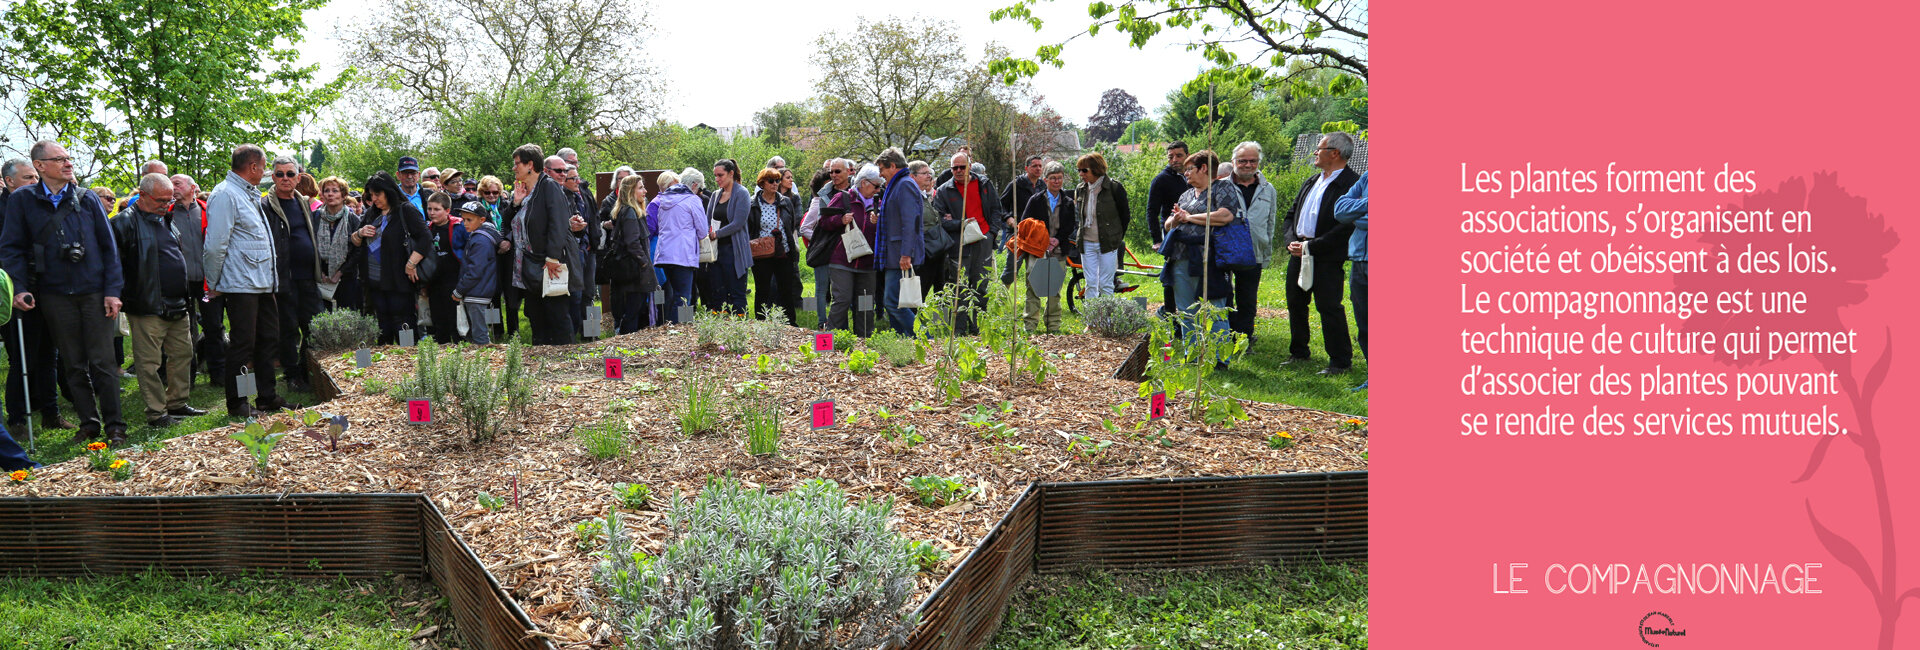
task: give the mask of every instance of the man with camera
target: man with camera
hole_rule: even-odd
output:
[[[111,224],[125,278],[124,309],[129,317],[135,371],[150,426],[169,427],[179,418],[205,414],[186,403],[190,391],[192,343],[189,316],[190,292],[187,261],[177,229],[165,218],[176,202],[170,178],[153,172],[141,177],[138,197]],[[174,360],[166,365],[164,381],[160,374],[163,358]]]
[[[114,321],[121,308],[122,270],[104,207],[94,194],[74,184],[74,160],[61,145],[49,140],[34,143],[29,154],[41,179],[39,183],[9,194],[0,231],[0,265],[17,281],[13,302],[15,310],[41,310],[63,363],[63,376],[81,421],[78,436],[83,441],[104,434],[111,444],[124,443],[126,427],[120,412],[119,369],[114,363]]]

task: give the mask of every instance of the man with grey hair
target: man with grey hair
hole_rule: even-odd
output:
[[[207,225],[203,264],[211,296],[222,299],[230,329],[228,355],[222,371],[229,417],[248,417],[254,410],[240,392],[240,378],[251,373],[257,393],[253,405],[263,412],[293,407],[275,389],[273,367],[279,348],[280,316],[277,297],[283,283],[277,262],[284,254],[270,220],[262,211],[260,196],[253,190],[266,172],[266,156],[259,146],[248,144],[233,149],[229,173],[214,189],[207,207]]]
[[[875,268],[882,271],[881,304],[890,324],[897,333],[906,337],[914,336],[915,309],[899,307],[899,281],[924,262],[923,218],[924,204],[918,183],[909,176],[906,158],[898,147],[890,147],[876,157],[876,167],[887,180],[882,198],[880,229],[874,252]]]
[[[137,196],[112,223],[119,256],[125,274],[124,307],[128,315],[134,369],[145,405],[148,426],[167,427],[181,419],[206,413],[189,405],[191,341],[187,263],[175,229],[166,219],[176,201],[171,180],[160,173],[142,175]],[[163,361],[168,361],[164,379],[160,373]]]
[[[75,184],[74,160],[60,144],[47,140],[35,143],[29,152],[41,182],[9,194],[0,229],[0,265],[16,282],[13,299],[15,310],[40,311],[63,364],[63,380],[81,421],[78,438],[84,440],[104,433],[110,443],[124,443],[126,426],[120,412],[119,370],[113,361],[114,322],[119,313],[124,280],[104,207],[96,195]]]
[[[199,198],[200,188],[192,177],[176,173],[170,178],[175,200],[167,218],[176,232],[186,264],[189,293],[188,307],[193,313],[195,350],[194,363],[197,369],[202,363],[210,384],[219,380],[225,356],[225,338],[224,312],[220,308],[222,301],[205,299],[205,278],[203,267],[205,232],[205,202]]]
[[[57,389],[57,367],[42,311],[15,310],[11,321],[5,323],[0,335],[6,345],[9,362],[6,389],[6,401],[9,417],[6,427],[16,430],[26,428],[29,414],[35,412],[42,413],[42,427],[49,429],[63,429],[71,426],[61,415],[55,400]],[[40,183],[39,174],[26,158],[16,158],[0,163],[0,210],[4,210],[7,197],[14,191]],[[30,406],[26,398],[29,394],[34,398]]]
[[[1255,268],[1231,270],[1233,291],[1233,309],[1228,318],[1230,328],[1253,339],[1259,285],[1264,269],[1272,264],[1272,243],[1277,207],[1277,191],[1259,170],[1263,157],[1262,147],[1258,142],[1248,141],[1240,144],[1233,150],[1231,162],[1235,187],[1241,192],[1243,209],[1241,215],[1250,229],[1255,260],[1260,265]]]
[[[947,256],[949,262],[957,262],[964,271],[965,277],[961,286],[962,301],[955,322],[956,332],[961,335],[972,335],[978,332],[976,317],[984,310],[987,285],[986,269],[1004,227],[998,194],[994,192],[989,180],[979,174],[967,153],[952,156],[949,171],[953,172],[950,180],[937,187],[931,206],[941,217],[941,226],[955,242],[956,252]],[[968,223],[977,227],[985,238],[970,244],[965,244],[963,234]]]
[[[579,157],[576,151],[569,147],[560,149],[556,154],[570,166],[577,168],[580,167]],[[582,182],[582,186],[584,194],[588,200],[590,205],[598,205],[597,198],[590,183]]]
[[[784,170],[787,166],[787,161],[781,156],[776,155],[770,158],[767,163],[767,167],[776,170]]]
[[[292,157],[281,156],[272,160],[273,188],[270,195],[262,198],[261,207],[276,232],[276,241],[279,245],[282,282],[276,298],[280,322],[278,355],[288,390],[305,392],[311,390],[303,352],[311,321],[323,308],[317,282],[322,275],[313,232],[312,198],[298,193],[299,165]]]
[[[1354,225],[1342,223],[1335,218],[1335,203],[1358,181],[1358,175],[1346,169],[1346,163],[1353,150],[1353,141],[1347,133],[1335,132],[1323,136],[1314,151],[1312,164],[1322,172],[1304,182],[1281,226],[1281,234],[1290,255],[1286,269],[1286,302],[1290,324],[1289,358],[1282,365],[1309,361],[1311,331],[1307,311],[1311,303],[1320,316],[1329,365],[1320,374],[1337,375],[1346,373],[1351,366],[1352,346],[1343,300],[1348,243]],[[1311,255],[1313,260],[1312,290],[1299,289],[1302,255]]]

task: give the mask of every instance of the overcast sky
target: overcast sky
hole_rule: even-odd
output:
[[[647,44],[647,57],[683,74],[670,84],[665,119],[687,125],[703,122],[715,126],[745,125],[756,111],[779,102],[804,100],[813,95],[808,57],[813,39],[827,30],[844,30],[858,15],[872,18],[919,15],[949,20],[958,26],[969,58],[977,58],[986,42],[998,42],[1016,54],[1030,56],[1037,46],[1083,31],[1087,22],[1085,0],[1057,0],[1041,3],[1035,12],[1048,22],[1038,34],[1023,22],[990,22],[988,12],[1006,3],[1000,0],[923,3],[857,3],[838,5],[766,0],[736,0],[722,3],[651,0],[654,15],[648,19],[657,33]],[[1177,44],[1183,33],[1164,33],[1144,50],[1128,48],[1125,35],[1108,30],[1097,37],[1077,39],[1064,53],[1068,65],[1061,70],[1043,66],[1034,86],[1061,115],[1083,127],[1106,89],[1119,87],[1135,95],[1150,114],[1162,105],[1166,94],[1194,76],[1206,64],[1200,55]],[[368,14],[378,0],[336,0],[308,16],[302,60],[321,64],[328,78],[342,67],[333,36],[338,26]],[[765,92],[745,97],[732,93],[698,92],[703,70],[753,71],[763,67],[769,54],[778,55],[785,67],[766,82]]]

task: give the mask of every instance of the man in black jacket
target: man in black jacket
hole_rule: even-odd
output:
[[[61,429],[72,427],[61,415],[56,402],[57,380],[57,366],[50,337],[41,312],[16,310],[11,321],[5,322],[0,337],[4,342],[9,363],[6,382],[7,428],[17,430],[26,428],[28,414],[35,412],[42,413],[42,428]],[[6,198],[11,192],[38,184],[39,174],[26,159],[16,158],[0,164],[0,209],[4,209]],[[26,399],[29,395],[33,398],[30,405]]]
[[[16,281],[13,300],[16,311],[41,310],[63,364],[63,378],[81,421],[78,439],[83,440],[103,434],[113,443],[124,442],[126,426],[120,414],[119,370],[113,363],[113,323],[121,308],[122,274],[103,204],[97,196],[74,183],[74,160],[59,143],[43,140],[33,145],[29,154],[41,178],[40,184],[23,187],[9,195],[0,227],[0,264]]]
[[[191,383],[192,342],[190,325],[188,263],[175,228],[165,217],[175,202],[171,180],[157,173],[141,177],[138,198],[111,224],[126,282],[123,293],[124,307],[129,319],[134,367],[150,426],[166,427],[176,423],[178,418],[205,414],[187,404]],[[164,379],[160,373],[163,359],[167,361]]]
[[[1323,137],[1314,151],[1313,164],[1323,172],[1304,182],[1282,223],[1279,240],[1287,242],[1286,301],[1290,323],[1289,357],[1282,365],[1304,362],[1309,359],[1311,331],[1307,311],[1310,301],[1320,316],[1328,364],[1319,374],[1333,375],[1344,374],[1351,367],[1352,343],[1343,303],[1344,269],[1353,224],[1339,222],[1335,217],[1335,204],[1358,180],[1358,174],[1345,168],[1354,146],[1351,136],[1336,131]],[[1304,253],[1313,257],[1311,290],[1301,290],[1298,283]]]

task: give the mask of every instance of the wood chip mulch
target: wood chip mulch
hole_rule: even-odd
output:
[[[833,478],[853,497],[893,497],[896,529],[911,538],[935,541],[953,554],[943,567],[919,577],[915,602],[931,591],[993,526],[1028,482],[1267,474],[1365,469],[1366,428],[1343,415],[1276,404],[1245,403],[1251,420],[1210,428],[1188,417],[1183,402],[1170,396],[1167,418],[1137,430],[1148,409],[1135,384],[1110,378],[1133,344],[1086,335],[1034,336],[1060,370],[1042,386],[1005,386],[1006,365],[994,360],[987,381],[966,384],[966,397],[949,405],[937,395],[930,363],[893,369],[883,359],[869,376],[840,369],[845,354],[834,351],[807,365],[797,350],[812,334],[794,328],[774,353],[790,367],[762,375],[738,351],[696,350],[690,328],[655,329],[576,346],[535,349],[532,357],[543,366],[534,404],[511,423],[512,431],[484,444],[472,445],[452,424],[408,425],[403,404],[364,389],[370,378],[392,385],[411,372],[411,349],[384,348],[385,358],[356,378],[348,376],[353,362],[334,354],[322,361],[345,394],[320,410],[347,415],[353,423],[342,443],[366,443],[334,453],[307,437],[292,434],[274,451],[270,476],[253,477],[250,457],[226,427],[174,438],[158,451],[121,450],[137,470],[123,483],[87,469],[84,457],[42,469],[29,483],[0,485],[0,496],[200,495],[385,492],[424,493],[436,502],[480,558],[546,632],[573,643],[600,645],[614,637],[615,629],[584,604],[596,558],[576,549],[574,525],[614,506],[613,483],[646,483],[652,487],[653,508],[628,512],[626,520],[654,553],[667,541],[660,511],[675,490],[694,494],[711,475],[732,473],[749,484],[782,491],[813,477]],[[785,413],[777,457],[750,456],[738,423],[727,417],[725,432],[688,438],[678,432],[674,411],[688,377],[714,382],[731,395],[740,382],[759,381]],[[633,401],[619,416],[632,423],[631,455],[604,461],[592,458],[572,435],[573,427],[598,421],[621,399]],[[960,476],[978,490],[970,499],[940,509],[921,506],[906,481],[918,475]],[[997,418],[1018,429],[1011,440],[991,441],[967,422],[976,405],[1010,402],[1013,411]],[[836,400],[840,419],[857,414],[857,423],[810,431],[807,404],[825,398]],[[626,353],[626,381],[604,380],[602,356],[609,349]],[[1114,443],[1090,461],[1068,450],[1074,435]],[[909,447],[885,435],[896,425],[913,425],[926,442]],[[515,502],[497,512],[478,507],[475,494],[484,491]],[[1283,450],[1269,449],[1265,439],[1278,430],[1291,433],[1298,444]],[[1103,418],[1121,426],[1117,435],[1102,426]],[[1116,417],[1112,407],[1129,401],[1131,405]]]

